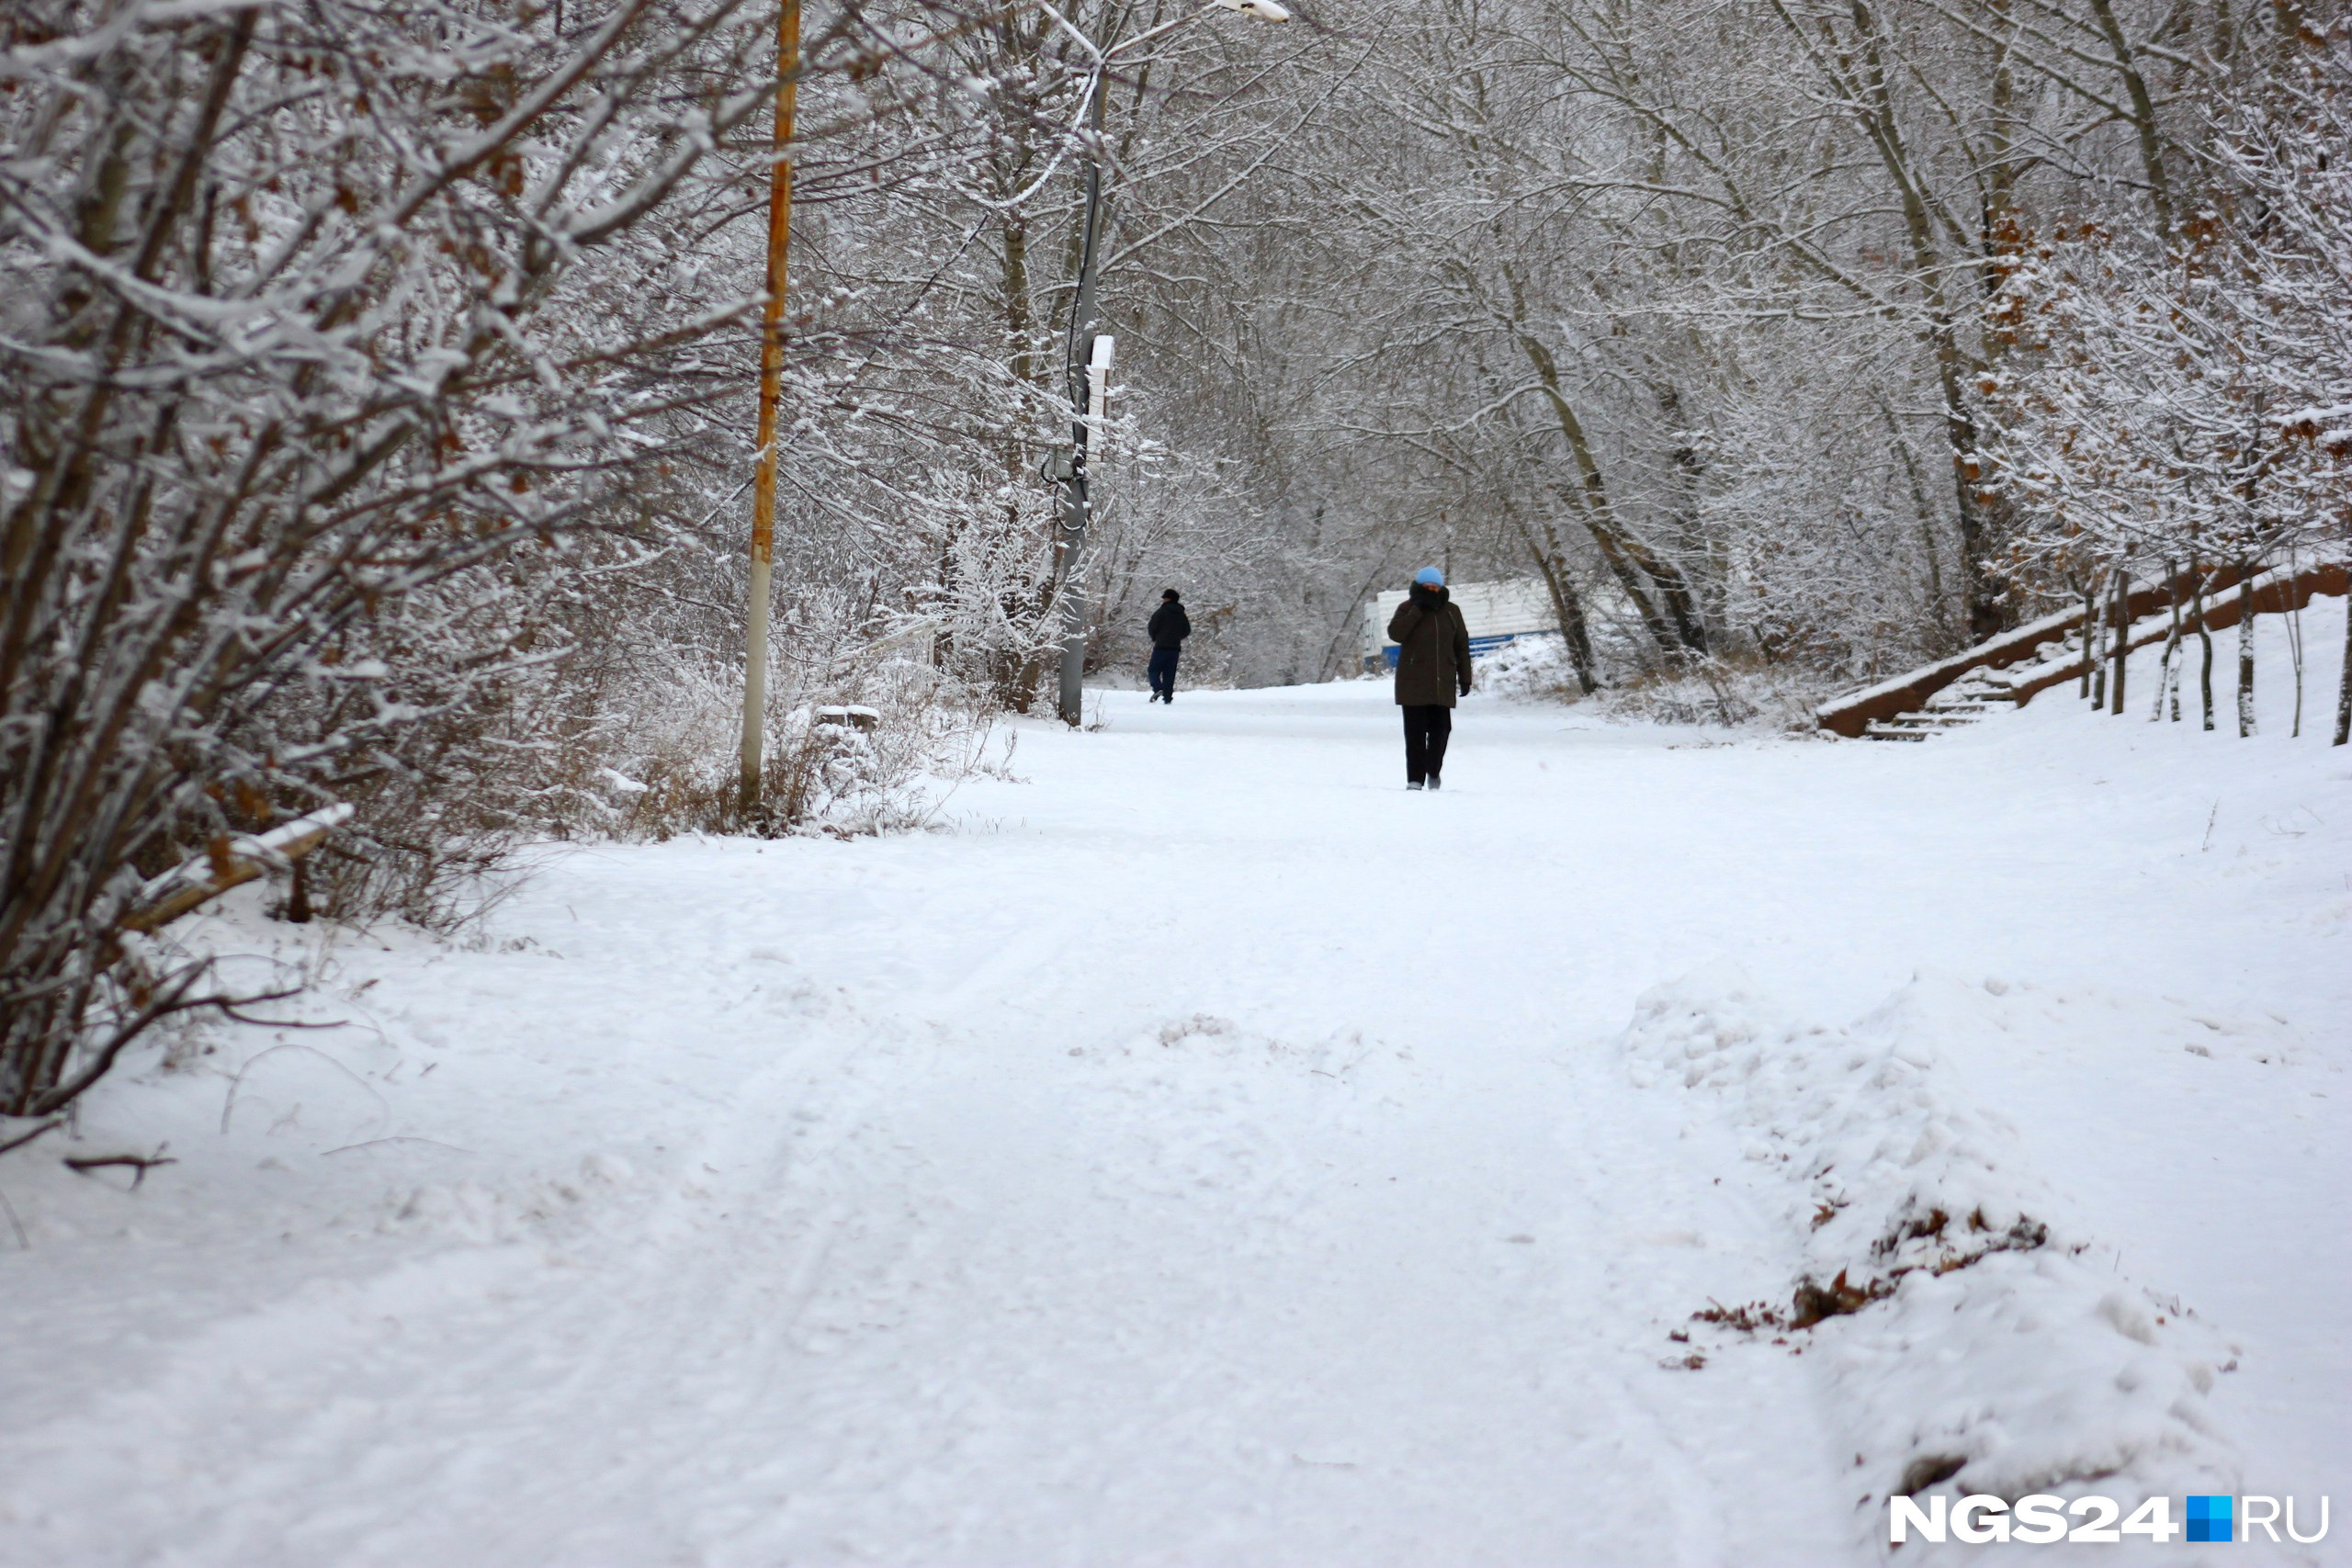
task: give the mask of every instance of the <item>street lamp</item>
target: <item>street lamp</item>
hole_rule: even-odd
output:
[[[1290,13],[1274,0],[1211,0],[1207,5],[1100,51],[1080,35],[1098,60],[1088,104],[1089,134],[1086,144],[1086,193],[1080,279],[1066,349],[1068,393],[1072,410],[1071,445],[1065,462],[1055,462],[1053,470],[1063,485],[1057,566],[1062,639],[1059,671],[1058,715],[1075,727],[1082,722],[1082,683],[1085,646],[1085,604],[1080,571],[1091,512],[1088,491],[1087,459],[1090,432],[1104,412],[1113,340],[1097,333],[1096,291],[1099,242],[1102,211],[1102,161],[1107,66],[1120,54],[1222,8],[1269,22],[1287,21]]]

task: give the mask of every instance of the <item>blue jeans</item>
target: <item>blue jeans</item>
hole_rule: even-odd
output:
[[[1181,649],[1154,649],[1148,662],[1148,674],[1152,694],[1172,701],[1181,653]]]

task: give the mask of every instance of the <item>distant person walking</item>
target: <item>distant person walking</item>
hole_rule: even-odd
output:
[[[1392,616],[1386,635],[1398,648],[1394,693],[1403,716],[1408,790],[1439,789],[1456,697],[1467,695],[1473,687],[1468,632],[1461,611],[1450,600],[1441,570],[1428,566],[1417,573],[1407,598]]]
[[[1193,630],[1177,590],[1170,588],[1164,590],[1161,604],[1148,619],[1147,630],[1153,646],[1148,671],[1152,695],[1150,700],[1172,704],[1182,644]]]

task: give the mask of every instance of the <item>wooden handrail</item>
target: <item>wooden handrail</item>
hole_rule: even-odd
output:
[[[2289,613],[2305,608],[2315,594],[2340,595],[2352,592],[2352,570],[2341,563],[2324,563],[2300,568],[2279,567],[2251,581],[2208,597],[2201,617],[2185,605],[2180,626],[2184,636],[2199,630],[2217,631],[2239,625],[2251,605],[2252,614]],[[2026,705],[2041,692],[2082,677],[2086,659],[2080,655],[2026,671],[2007,683],[2007,694],[2019,707]],[[2173,631],[2168,621],[2127,632],[2127,651],[2164,641]]]
[[[1817,728],[1849,738],[1861,738],[1871,724],[1922,709],[1930,696],[1973,671],[2005,668],[2030,661],[2050,643],[2063,639],[2081,627],[2085,612],[2079,607],[2055,613],[1999,635],[1963,652],[1826,703],[1815,709]],[[2135,585],[2127,592],[2127,626],[2171,604],[2177,592],[2185,595],[2198,581],[2192,570],[2158,583]],[[2224,604],[2244,598],[2227,593],[2247,577],[2242,567],[2213,568],[2204,578],[2208,599],[2207,625],[2215,629],[2236,623],[2236,611],[2226,621],[2214,619]],[[2341,583],[2346,569],[2340,562],[2304,568],[2292,575],[2297,582],[2312,576]],[[2257,578],[2257,614],[2272,609],[2267,581],[2290,569],[2280,568]],[[2078,658],[2066,665],[2067,673],[2035,684],[2034,692],[2082,672]],[[2342,592],[2341,586],[2304,590],[2294,608],[2307,603],[2311,592]],[[2104,598],[2091,614],[2099,617],[2111,613],[2111,603]],[[2031,693],[2017,698],[2022,704]]]
[[[120,921],[122,929],[149,934],[233,887],[254,879],[271,868],[298,861],[325,841],[332,830],[352,818],[354,807],[339,802],[261,833],[232,839],[227,835],[216,835],[204,854],[153,880],[142,891],[141,903]]]

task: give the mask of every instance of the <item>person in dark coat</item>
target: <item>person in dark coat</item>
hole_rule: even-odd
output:
[[[1388,625],[1387,636],[1399,649],[1395,679],[1396,701],[1403,713],[1408,790],[1439,789],[1456,698],[1470,694],[1473,680],[1466,625],[1459,608],[1451,602],[1439,569],[1422,568]]]
[[[1151,701],[1172,703],[1182,643],[1193,630],[1177,590],[1170,588],[1164,590],[1161,604],[1148,620],[1147,629],[1153,647],[1148,671],[1152,694]]]

